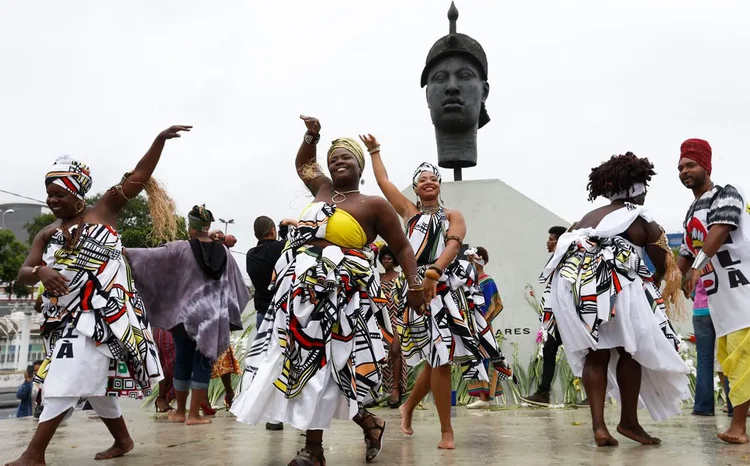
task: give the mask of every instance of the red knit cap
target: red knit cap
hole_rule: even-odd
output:
[[[700,166],[706,170],[709,175],[712,173],[712,150],[708,142],[702,139],[692,138],[694,139],[688,139],[682,143],[680,158],[688,158],[696,162]]]

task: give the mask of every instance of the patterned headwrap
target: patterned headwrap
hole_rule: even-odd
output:
[[[52,184],[58,185],[74,195],[82,201],[90,189],[92,184],[92,178],[88,166],[74,159],[69,155],[62,155],[56,160],[51,170],[45,175],[45,186]]]
[[[211,224],[214,220],[214,218],[210,210],[205,209],[205,204],[200,206],[195,205],[188,215],[188,220],[190,228],[200,231],[208,232]]]
[[[423,162],[417,169],[414,173],[412,182],[412,186],[415,193],[417,192],[417,186],[420,175],[424,172],[433,172],[438,179],[438,183],[441,184],[442,182],[442,178],[439,169],[435,166],[427,162]]]
[[[365,163],[364,153],[360,144],[355,140],[351,138],[340,138],[333,141],[331,146],[328,151],[327,156],[327,160],[329,160],[334,151],[339,148],[343,148],[352,154],[356,158],[361,171],[364,171]]]

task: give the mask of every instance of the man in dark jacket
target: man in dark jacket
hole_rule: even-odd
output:
[[[259,216],[254,223],[254,232],[258,242],[257,246],[248,250],[246,258],[247,272],[253,284],[254,290],[254,303],[257,314],[256,321],[256,330],[260,327],[273,299],[274,291],[271,287],[271,283],[274,267],[281,255],[286,243],[286,238],[289,225],[296,225],[295,220],[284,219],[279,226],[278,233],[274,221],[266,216]],[[283,430],[283,423],[267,423],[265,427],[269,430]]]

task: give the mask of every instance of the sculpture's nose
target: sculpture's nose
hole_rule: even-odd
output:
[[[449,95],[458,95],[459,93],[459,88],[457,84],[456,78],[452,75],[448,80],[446,87],[446,94]]]

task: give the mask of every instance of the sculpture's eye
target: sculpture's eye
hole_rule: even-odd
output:
[[[433,81],[438,82],[443,82],[447,80],[448,78],[448,74],[444,71],[439,71],[433,75]]]
[[[471,79],[474,77],[474,73],[469,70],[461,70],[459,73],[459,77],[462,79],[466,80]]]

